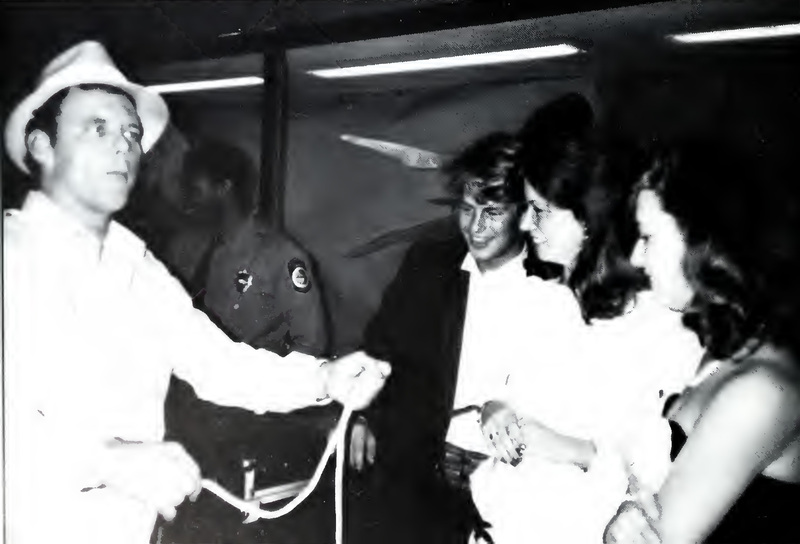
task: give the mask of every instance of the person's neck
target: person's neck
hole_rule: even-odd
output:
[[[481,273],[485,273],[499,269],[511,261],[518,257],[524,248],[524,243],[521,241],[503,254],[491,260],[479,261],[476,260],[477,266]]]
[[[569,281],[577,265],[578,255],[576,255],[572,260],[572,261],[563,266],[562,276],[559,279],[560,282],[566,285]]]
[[[191,221],[184,230],[194,233],[194,235],[204,237],[230,234],[243,223],[246,218],[238,209],[229,208],[225,208],[216,216],[209,215],[193,216]]]
[[[246,218],[246,215],[236,207],[231,206],[231,207],[225,210],[222,221],[223,232],[227,233],[239,227],[243,223]]]
[[[101,241],[106,237],[111,220],[110,214],[96,211],[88,208],[68,193],[56,191],[51,191],[43,190],[50,200],[74,219],[89,232],[94,235]]]

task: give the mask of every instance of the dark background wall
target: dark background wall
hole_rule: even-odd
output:
[[[257,87],[234,92],[212,93],[193,93],[165,95],[171,114],[171,123],[189,146],[192,142],[209,141],[217,141],[233,145],[246,153],[256,170],[260,171],[262,148],[262,125],[260,121],[264,105],[263,94]],[[165,183],[172,186],[177,180],[161,177],[159,183]],[[255,204],[258,195],[254,192],[251,198]]]

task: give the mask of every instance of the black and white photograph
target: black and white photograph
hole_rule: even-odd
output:
[[[2,223],[2,358],[1,543],[33,544],[800,544],[800,3],[796,0],[63,0],[0,0],[4,42],[0,83]]]

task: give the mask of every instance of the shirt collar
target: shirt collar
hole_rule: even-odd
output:
[[[100,257],[106,253],[124,253],[129,255],[142,256],[146,251],[145,243],[133,233],[115,221],[111,221],[107,234],[101,241],[79,222],[41,191],[30,191],[26,197],[22,207],[22,211],[27,220],[33,224],[37,230],[46,232],[50,240],[57,243],[65,243],[78,244]]]
[[[468,252],[462,264],[461,269],[469,273],[471,278],[489,278],[496,279],[519,276],[524,279],[526,277],[524,263],[526,256],[526,251],[523,249],[519,254],[499,268],[486,272],[481,272],[476,261],[470,252]]]

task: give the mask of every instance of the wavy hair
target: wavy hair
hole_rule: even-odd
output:
[[[694,291],[694,296],[684,314],[684,324],[695,332],[706,349],[716,358],[731,358],[750,340],[774,340],[796,344],[797,318],[797,297],[796,276],[788,271],[797,271],[797,250],[783,251],[776,242],[778,236],[797,231],[787,220],[785,201],[774,184],[760,176],[757,162],[740,150],[709,141],[687,140],[656,152],[652,168],[643,178],[635,194],[644,189],[653,190],[659,197],[664,210],[674,217],[683,234],[687,249],[682,265],[686,277]]]
[[[454,202],[460,201],[464,193],[465,185],[472,183],[477,185],[479,197],[491,202],[514,204],[524,202],[524,195],[518,184],[512,183],[511,179],[515,172],[517,156],[520,148],[519,140],[513,135],[502,132],[494,132],[480,138],[467,146],[442,169],[447,177],[445,189]]]
[[[569,94],[537,110],[521,131],[522,148],[516,180],[518,184],[528,183],[542,196],[557,207],[570,210],[586,229],[586,238],[577,258],[577,263],[566,283],[575,293],[587,323],[596,318],[612,318],[623,314],[637,292],[647,287],[646,277],[630,264],[629,258],[635,239],[627,200],[631,188],[643,169],[643,162],[633,146],[601,134],[594,128],[590,104],[581,95]]]

